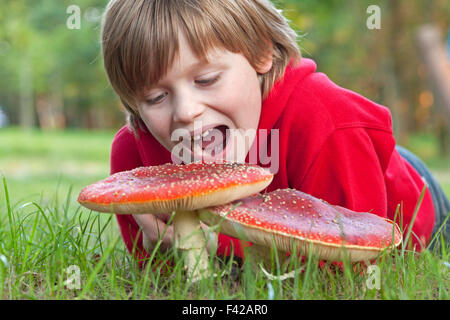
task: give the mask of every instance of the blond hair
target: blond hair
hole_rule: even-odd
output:
[[[105,69],[112,87],[119,96],[127,112],[130,125],[135,129],[137,124],[142,124],[137,107],[138,99],[143,90],[156,83],[166,74],[178,52],[178,32],[182,30],[194,53],[201,59],[207,60],[208,51],[217,47],[236,53],[242,53],[254,68],[264,63],[264,59],[271,54],[273,59],[273,65],[270,71],[259,76],[261,82],[262,98],[266,97],[276,81],[283,76],[285,69],[291,60],[299,61],[301,56],[296,40],[297,36],[281,13],[273,5],[269,0],[113,0],[107,5],[102,24],[102,49]]]

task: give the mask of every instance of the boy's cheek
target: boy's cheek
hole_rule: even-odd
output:
[[[171,137],[170,128],[170,123],[164,120],[164,117],[160,117],[159,119],[155,119],[154,117],[150,117],[144,114],[140,114],[141,118],[149,132],[163,145],[166,147],[170,146]]]

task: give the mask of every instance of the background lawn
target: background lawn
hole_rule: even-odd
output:
[[[67,191],[68,187],[72,186],[74,191],[79,192],[83,186],[105,177],[109,174],[109,163],[108,165],[110,146],[115,132],[107,131],[95,131],[95,132],[76,130],[54,131],[44,132],[37,130],[25,131],[15,128],[9,128],[0,130],[0,170],[7,180],[12,200],[18,200],[25,196],[27,200],[53,196],[56,190],[63,192]]]

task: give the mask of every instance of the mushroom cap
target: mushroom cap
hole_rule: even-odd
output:
[[[391,221],[367,212],[355,212],[339,206],[333,206],[317,198],[293,189],[281,189],[268,193],[255,195],[238,201],[228,204],[200,210],[199,219],[209,225],[220,223],[220,232],[261,245],[272,247],[274,242],[278,250],[286,252],[293,252],[295,246],[298,252],[307,254],[310,249],[321,259],[332,260],[341,260],[347,257],[353,262],[375,258],[383,249],[397,246],[401,243],[402,237],[399,227]]]
[[[133,170],[116,173],[105,179],[83,188],[78,198],[78,202],[89,209],[102,212],[120,214],[161,213],[182,210],[192,211],[201,208],[222,204],[257,193],[269,185],[272,180],[273,176],[268,170],[254,165],[222,162],[214,163],[195,162],[186,165],[166,164],[158,166],[142,167]]]

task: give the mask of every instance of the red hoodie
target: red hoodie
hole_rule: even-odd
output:
[[[299,66],[288,66],[284,78],[277,82],[263,103],[256,141],[252,147],[258,146],[257,141],[267,142],[266,150],[271,150],[271,136],[260,140],[262,129],[269,133],[274,129],[279,129],[279,161],[274,179],[265,191],[287,188],[294,188],[336,205],[342,206],[355,211],[368,212],[393,220],[398,204],[402,204],[403,217],[397,216],[397,222],[403,221],[403,230],[407,230],[424,184],[420,176],[410,164],[399,155],[395,148],[390,110],[335,84],[325,75],[316,71],[316,64],[312,60],[303,58]],[[112,144],[111,159],[111,174],[143,166],[160,165],[171,161],[171,154],[146,130],[139,130],[138,140],[128,127],[124,126],[117,133]],[[435,216],[431,195],[427,189],[413,227],[413,243],[421,247],[428,243],[433,229]],[[136,242],[136,258],[144,258],[148,255],[143,249],[141,236],[137,239],[139,227],[131,215],[116,215],[125,244],[130,252]],[[235,255],[243,257],[243,243],[236,239],[220,234],[217,255],[228,255],[232,246]],[[269,167],[274,164],[267,164],[258,157],[258,165]]]

